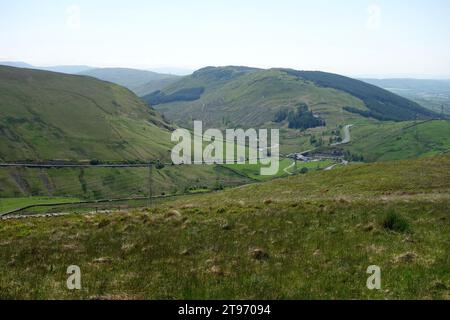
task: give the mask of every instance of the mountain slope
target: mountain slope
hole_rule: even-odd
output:
[[[0,158],[4,161],[24,160],[77,159],[99,159],[103,160],[148,159],[167,158],[170,147],[170,136],[169,127],[156,112],[145,105],[131,91],[116,85],[87,77],[10,67],[0,67],[0,130],[2,137],[0,141]]]
[[[217,68],[209,67],[197,71],[160,91],[143,97],[143,100],[162,112],[170,119],[186,125],[193,119],[202,120],[208,124],[218,126],[227,124],[245,126],[259,126],[272,122],[277,112],[285,108],[292,109],[302,103],[307,103],[311,110],[326,120],[327,126],[331,127],[365,117],[375,118],[379,120],[410,120],[416,117],[422,118],[433,117],[435,114],[406,99],[379,88],[360,81],[336,75],[320,72],[304,72],[287,69],[271,69],[267,70],[241,67],[223,67]]]
[[[112,82],[128,88],[138,95],[141,96],[148,94],[161,89],[180,79],[180,76],[165,74],[161,74],[154,72],[142,70],[123,68],[96,68],[80,73],[80,74],[97,78],[101,80]]]
[[[367,111],[362,101],[346,93],[328,88],[321,88],[308,81],[301,81],[281,70],[272,69],[266,70],[242,67],[229,67],[217,68],[210,67],[200,70],[157,93],[142,98],[164,114],[170,119],[185,125],[191,125],[191,119],[203,120],[207,125],[220,126],[233,125],[247,127],[261,126],[273,121],[276,113],[282,109],[287,108],[294,109],[300,103],[307,103],[312,111],[320,114],[331,126],[343,122],[342,115],[342,109],[346,106],[351,105]],[[361,117],[350,113],[345,113],[348,119]],[[155,105],[161,97],[170,102]],[[194,94],[199,96],[195,99]]]
[[[391,120],[398,121],[413,120],[417,118],[429,118],[436,117],[436,114],[422,107],[416,103],[392,93],[388,91],[361,81],[335,74],[315,71],[298,71],[285,69],[287,73],[296,76],[300,79],[304,79],[315,83],[320,86],[329,87],[346,92],[362,100],[370,110],[370,116],[384,120]]]

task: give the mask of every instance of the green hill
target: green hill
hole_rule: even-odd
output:
[[[318,87],[309,82],[299,81],[285,72],[277,70],[265,70],[242,67],[233,67],[215,68],[209,67],[200,70],[168,87],[158,94],[155,102],[155,94],[142,98],[151,104],[169,119],[187,126],[192,125],[192,119],[202,120],[209,126],[227,127],[231,125],[249,127],[261,126],[273,121],[278,111],[288,108],[294,110],[299,103],[307,103],[312,110],[321,114],[330,125],[343,122],[341,116],[342,108],[348,105],[355,105],[365,110],[364,105],[361,101],[345,93],[330,89]],[[170,103],[157,104],[162,95]],[[194,100],[192,93],[201,93],[197,100]],[[347,113],[348,118],[358,118],[358,115]]]
[[[364,155],[365,161],[380,161],[404,159],[410,159],[422,156],[441,154],[450,151],[450,121],[442,120],[429,121],[388,123],[384,122],[355,126],[352,129],[352,141],[347,145],[344,148],[354,154]]]
[[[79,73],[81,75],[91,76],[101,80],[107,81],[121,85],[129,89],[139,96],[143,96],[163,88],[180,79],[180,76],[166,74],[162,74],[150,71],[125,68],[95,68],[97,69],[92,69]]]
[[[338,170],[318,172],[206,195],[197,195],[163,203],[156,208],[125,210],[104,214],[76,214],[60,217],[2,221],[0,225],[0,265],[8,265],[8,272],[0,272],[0,299],[11,299],[234,299],[449,299],[450,278],[448,270],[449,258],[448,245],[450,228],[448,210],[450,203],[450,155],[410,161],[401,161],[349,166]],[[70,291],[66,289],[67,265],[76,264],[81,268],[83,290]],[[381,290],[367,290],[367,270],[372,264],[381,267]]]
[[[370,111],[361,113],[361,111],[353,108],[349,105],[348,110],[352,109],[357,113],[380,120],[404,121],[409,120],[437,117],[437,114],[422,107],[416,103],[373,85],[371,85],[361,81],[335,74],[315,71],[298,71],[286,69],[287,73],[295,76],[301,79],[311,81],[320,86],[333,88],[342,91],[346,92],[362,100]]]
[[[283,109],[295,109],[299,104],[306,103],[312,111],[322,117],[330,127],[360,118],[367,117],[382,120],[392,120],[396,121],[435,117],[434,113],[413,102],[370,84],[342,76],[320,72],[307,72],[288,69],[272,69],[266,70],[242,67],[224,67],[218,68],[208,67],[195,72],[162,90],[143,97],[144,100],[166,115],[169,119],[186,125],[193,119],[203,120],[209,125],[218,126],[228,124],[250,127],[257,126],[272,122],[278,112]]]
[[[66,159],[70,160],[97,159],[108,161],[163,159],[168,159],[171,147],[169,127],[157,112],[149,108],[130,91],[117,85],[87,77],[9,67],[0,67],[0,130],[2,137],[0,141],[0,157],[1,161]]]

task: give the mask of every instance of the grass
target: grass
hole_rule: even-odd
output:
[[[394,211],[392,211],[387,214],[382,223],[382,225],[385,229],[398,232],[405,232],[409,230],[410,226],[407,220],[400,215]]]
[[[408,159],[439,154],[450,150],[450,121],[440,120],[434,120],[436,121],[420,122],[416,124],[412,122],[386,123],[358,125],[353,127],[351,131],[352,137],[352,143],[345,147],[350,152],[363,155],[366,161],[380,161],[404,159]]]
[[[85,199],[104,199],[140,196],[148,196],[148,189],[149,173],[147,168],[105,168],[92,167],[88,168],[56,168],[44,169],[22,168],[0,168],[0,195],[5,198],[36,196],[42,196],[73,197]],[[152,173],[152,189],[154,195],[182,193],[188,190],[213,189],[219,185],[225,187],[235,186],[251,182],[252,180],[227,168],[218,166],[200,165],[190,166],[166,166],[160,170],[154,169]]]
[[[240,173],[254,180],[261,181],[267,181],[276,178],[285,177],[289,175],[286,173],[285,168],[291,174],[298,174],[302,168],[306,167],[309,170],[314,170],[323,169],[327,167],[333,163],[331,160],[327,160],[314,162],[298,162],[297,167],[291,167],[294,162],[292,159],[280,159],[279,165],[279,169],[277,174],[273,176],[262,176],[260,173],[261,165],[259,164],[254,165],[250,164],[241,164],[225,165],[226,167],[231,169],[236,172]]]
[[[47,204],[65,202],[69,202],[67,203],[74,202],[81,200],[77,198],[57,197],[26,197],[24,198],[0,198],[0,214],[8,212],[25,207],[30,205]]]
[[[108,214],[76,214],[48,219],[10,220],[0,222],[0,266],[5,272],[0,273],[0,299],[85,299],[94,298],[117,299],[344,299],[449,299],[450,278],[448,249],[450,229],[448,210],[450,206],[450,156],[416,160],[349,166],[326,172],[322,171],[257,184],[207,195],[198,195],[162,202],[153,208],[122,210]],[[82,291],[68,291],[65,286],[67,277],[66,268],[74,264],[80,266],[82,274]],[[366,270],[369,265],[381,266],[382,289],[371,291],[366,288]],[[380,221],[391,221],[393,226],[401,225],[404,218],[408,223],[408,232],[392,232],[392,228],[386,229]],[[384,219],[394,211],[395,218]]]
[[[125,88],[109,83],[86,77],[1,66],[0,71],[0,129],[3,137],[0,141],[0,158],[4,161],[10,161],[31,159],[38,160],[69,159],[69,160],[100,159],[104,161],[122,161],[126,159],[138,159],[142,160],[157,159],[169,160],[171,144],[169,127],[155,111],[150,109],[131,92]]]

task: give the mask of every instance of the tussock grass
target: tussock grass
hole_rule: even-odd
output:
[[[399,214],[394,211],[390,211],[385,217],[382,222],[382,225],[385,229],[398,232],[407,232],[410,228],[410,226],[407,220]]]

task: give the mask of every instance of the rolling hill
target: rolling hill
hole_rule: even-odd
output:
[[[361,81],[329,73],[299,71],[288,69],[271,69],[267,70],[243,67],[209,67],[201,69],[163,89],[143,97],[145,101],[160,111],[171,120],[187,125],[194,119],[202,120],[212,126],[223,126],[227,124],[249,127],[255,127],[272,122],[277,112],[285,108],[294,109],[298,104],[306,103],[312,111],[324,119],[329,127],[362,118],[397,121],[412,120],[416,118],[431,118],[437,115],[415,103],[385,90]]]
[[[171,147],[169,126],[158,113],[146,106],[130,91],[117,85],[88,77],[2,66],[0,72],[0,130],[2,137],[0,141],[0,159],[4,161],[65,159],[69,160],[100,159],[107,161],[121,161],[127,159],[167,159]]]
[[[162,74],[150,71],[141,70],[125,68],[95,68],[80,73],[78,74],[89,76],[121,85],[129,89],[139,96],[143,96],[163,88],[182,78],[179,76],[167,74]]]
[[[101,81],[90,77],[2,66],[0,70],[0,162],[43,162],[51,160],[79,161],[126,162],[157,160],[169,163],[172,144],[170,137],[172,129],[155,110],[151,109],[129,90],[113,83]],[[32,196],[73,197],[80,199],[97,199],[144,196],[148,196],[148,173],[146,168],[93,168],[61,168],[41,169],[14,167],[0,167],[0,197],[28,197]],[[225,168],[205,165],[188,167],[167,166],[156,171],[152,182],[155,194],[180,193],[243,184],[252,180]],[[30,197],[27,203],[36,203]]]

